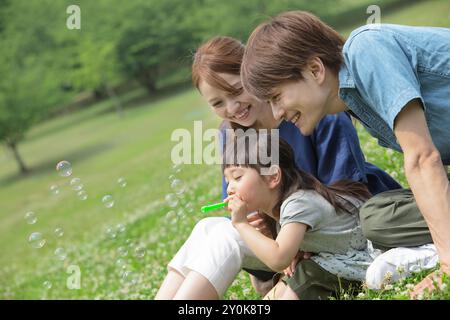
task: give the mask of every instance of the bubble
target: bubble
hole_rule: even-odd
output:
[[[125,247],[122,246],[118,248],[118,254],[123,257],[126,256],[127,256],[128,252],[128,249]]]
[[[143,258],[144,257],[146,252],[145,248],[144,248],[140,246],[139,246],[135,248],[134,253],[135,257],[139,258]]]
[[[58,259],[62,261],[66,259],[67,258],[67,254],[65,250],[62,248],[61,247],[57,248],[54,252],[54,253],[57,258]]]
[[[172,211],[167,212],[166,217],[168,219],[172,219],[176,217],[176,215],[175,211],[171,210]]]
[[[116,226],[117,232],[121,233],[124,233],[126,230],[126,228],[124,224],[119,224]]]
[[[122,279],[126,282],[132,285],[134,285],[138,283],[138,275],[135,273],[131,271],[127,270],[122,273]]]
[[[52,283],[50,281],[47,281],[43,282],[43,285],[44,289],[48,290],[52,288]]]
[[[125,244],[128,245],[129,249],[130,248],[134,247],[135,244],[133,243],[131,239],[126,239]]]
[[[73,178],[70,182],[71,187],[75,190],[78,191],[83,189],[83,185],[80,178]]]
[[[59,187],[56,185],[52,185],[50,188],[50,190],[51,194],[56,195],[58,195],[60,192]]]
[[[102,201],[106,208],[112,208],[114,205],[114,200],[112,196],[110,195],[105,195],[102,199]]]
[[[56,170],[57,170],[60,176],[67,177],[71,175],[72,173],[72,167],[70,163],[70,162],[63,160],[65,161],[60,161],[56,166]]]
[[[185,187],[182,181],[178,179],[176,179],[172,181],[171,186],[175,193],[179,195],[180,195],[185,192]]]
[[[34,212],[30,211],[31,212],[27,212],[24,217],[28,224],[35,224],[37,222],[37,218]]]
[[[41,248],[45,245],[46,241],[41,233],[37,232],[32,232],[34,233],[31,233],[28,239],[28,240],[30,244],[33,248]]]
[[[116,238],[116,233],[113,228],[109,227],[108,226],[105,230],[105,232],[107,236],[107,237],[112,239]]]
[[[55,229],[54,232],[57,238],[58,237],[62,237],[64,234],[64,230],[61,228],[59,227]]]
[[[173,171],[176,173],[182,172],[181,171],[181,169],[182,165],[180,164],[174,164],[172,167]]]
[[[81,190],[79,191],[78,191],[77,195],[79,199],[83,201],[87,199],[88,197],[88,196],[85,190]]]
[[[175,194],[170,194],[166,195],[165,199],[170,207],[176,207],[178,203],[178,200]]]
[[[185,207],[186,211],[190,213],[193,213],[195,209],[194,208],[193,204],[190,202],[188,202]]]
[[[120,187],[125,188],[127,184],[127,181],[124,179],[126,178],[120,177],[117,182],[118,183]]]

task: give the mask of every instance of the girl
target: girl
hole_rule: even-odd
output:
[[[221,126],[225,142],[225,128],[279,129],[279,135],[293,147],[295,164],[327,185],[341,179],[348,179],[365,183],[373,194],[388,190],[400,188],[399,184],[383,171],[364,160],[356,132],[348,115],[344,113],[325,117],[311,136],[306,137],[290,122],[275,120],[267,103],[253,98],[242,89],[239,72],[245,47],[237,40],[227,37],[216,37],[203,44],[196,52],[192,68],[193,83],[214,112],[224,121]],[[168,274],[155,298],[160,299],[216,299],[222,296],[242,268],[254,275],[252,282],[259,293],[263,295],[271,288],[273,272],[268,267],[261,263],[247,247],[231,224],[230,219],[215,217],[202,219],[194,229],[185,244],[169,264]],[[250,223],[262,233],[268,236],[272,236],[269,220],[262,213],[252,215],[249,219]],[[227,186],[223,178],[223,198],[225,198]]]
[[[366,270],[372,260],[367,249],[367,241],[363,235],[359,222],[358,207],[371,196],[365,185],[358,182],[348,181],[340,181],[328,187],[310,175],[296,168],[292,150],[289,145],[280,139],[278,161],[271,160],[266,164],[262,164],[259,158],[261,154],[269,154],[273,160],[271,135],[258,134],[256,139],[257,143],[236,143],[237,147],[245,144],[244,148],[235,147],[225,153],[224,172],[228,185],[228,196],[225,200],[231,213],[233,224],[247,245],[258,258],[273,270],[280,272],[289,266],[299,250],[315,253],[309,260],[301,260],[296,266],[292,277],[286,277],[267,295],[268,299],[326,299],[330,296],[338,296],[341,289],[347,290],[351,287],[358,289],[359,283],[365,279]],[[257,210],[265,212],[281,224],[275,240],[264,236],[247,223],[246,214]],[[262,168],[270,168],[270,175],[261,175]],[[255,164],[250,159],[257,159]]]
[[[399,193],[400,198],[407,192],[410,204],[424,215],[439,254],[441,270],[450,275],[450,190],[446,165],[450,165],[450,131],[448,126],[450,119],[450,41],[450,28],[413,27],[393,25],[367,25],[354,30],[345,42],[338,33],[310,13],[295,11],[282,14],[257,28],[249,39],[242,66],[242,80],[246,89],[260,99],[271,101],[274,114],[277,119],[286,119],[292,122],[306,135],[310,134],[325,115],[346,111],[359,119],[372,135],[378,139],[380,145],[403,152],[406,176],[413,192],[406,190]],[[429,277],[417,286],[414,296],[425,288],[434,289]]]

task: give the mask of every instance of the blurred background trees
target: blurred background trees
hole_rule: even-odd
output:
[[[22,173],[27,172],[26,162],[20,156],[17,146],[33,124],[64,112],[71,112],[101,99],[112,99],[112,105],[121,115],[123,106],[120,95],[138,87],[144,88],[147,95],[157,95],[159,91],[187,84],[190,80],[191,57],[197,46],[212,36],[225,35],[236,37],[244,42],[254,27],[267,18],[283,11],[296,9],[312,11],[336,28],[360,21],[362,25],[366,18],[365,8],[371,4],[378,4],[384,8],[414,2],[410,0],[315,0],[253,0],[249,1],[233,0],[108,0],[54,1],[0,0],[0,140],[12,151]],[[81,8],[81,30],[69,30],[66,26],[67,15],[66,8],[75,3]]]

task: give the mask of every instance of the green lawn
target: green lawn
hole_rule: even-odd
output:
[[[19,149],[27,165],[33,170],[26,178],[19,176],[12,155],[4,149],[0,154],[0,298],[27,299],[152,299],[165,274],[165,266],[186,238],[195,223],[204,216],[197,210],[201,205],[217,201],[220,196],[220,167],[204,165],[181,166],[181,172],[175,172],[170,161],[170,151],[175,143],[169,139],[174,128],[186,128],[193,132],[193,120],[203,120],[204,129],[217,127],[218,121],[193,89],[153,102],[125,110],[124,118],[119,118],[109,102],[103,102],[92,108],[46,122],[31,130]],[[446,1],[427,1],[391,14],[382,15],[382,22],[450,26],[450,3]],[[358,126],[362,146],[369,161],[385,169],[405,185],[401,156],[381,148]],[[225,299],[254,299],[258,297],[252,289],[246,273],[241,273],[226,295]],[[164,197],[171,192],[169,175],[174,175],[184,183],[186,189],[176,208],[171,208]],[[78,265],[81,271],[81,290],[69,290],[65,282],[69,276],[66,272],[68,265]],[[73,173],[69,178],[60,177],[55,170],[56,162],[66,159],[72,163]],[[81,201],[68,183],[75,177],[80,178],[88,195],[87,200]],[[47,241],[42,249],[32,248],[26,239],[33,232],[41,232]],[[398,294],[368,292],[364,298],[403,298]],[[107,209],[102,203],[102,197],[109,194],[115,198],[115,205]],[[38,219],[35,224],[27,224],[23,216],[29,211],[34,211]],[[59,246],[67,252],[67,258],[63,261],[57,259],[53,253]],[[114,238],[106,231],[109,226],[116,231],[118,223],[126,226],[123,232],[117,231]],[[145,248],[145,255],[139,258],[134,254],[137,247]],[[50,193],[50,185],[59,185],[60,193],[56,195]],[[55,237],[54,230],[60,226],[64,231],[63,237]],[[128,183],[124,189],[116,181],[123,176]],[[52,282],[51,289],[44,288],[44,281]],[[216,215],[225,215],[224,211]]]

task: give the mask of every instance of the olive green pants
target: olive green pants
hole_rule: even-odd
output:
[[[331,297],[338,298],[345,292],[346,293],[353,294],[361,289],[361,282],[357,281],[352,281],[340,278],[324,269],[312,260],[309,259],[299,261],[292,277],[284,276],[282,277],[282,281],[292,289],[300,300],[326,300]]]
[[[366,238],[372,242],[374,248],[385,250],[397,247],[412,247],[427,244],[433,242],[429,229],[418,207],[410,189],[399,189],[381,193],[371,198],[361,207],[359,212],[362,230]]]

